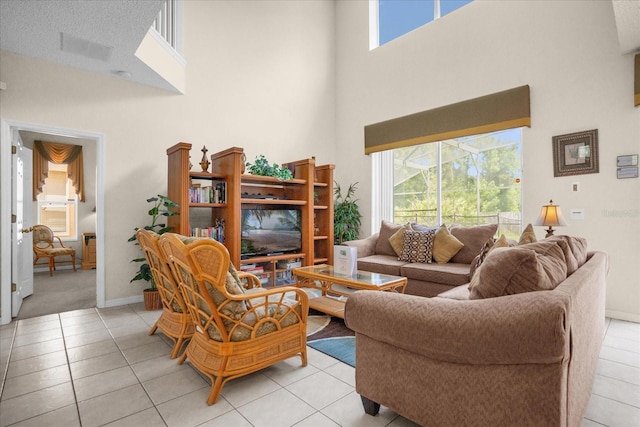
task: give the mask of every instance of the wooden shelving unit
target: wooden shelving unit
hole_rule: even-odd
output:
[[[245,155],[242,148],[234,147],[211,155],[211,172],[190,172],[189,156],[192,144],[182,142],[168,148],[168,197],[179,204],[179,215],[168,217],[168,224],[173,227],[173,231],[185,235],[191,235],[193,227],[215,226],[216,222],[224,222],[224,243],[229,251],[232,262],[238,267],[247,264],[260,264],[264,267],[265,275],[270,274],[270,284],[277,284],[276,276],[283,271],[276,266],[280,260],[299,260],[303,266],[333,262],[333,177],[334,165],[316,166],[314,157],[285,164],[293,170],[294,179],[280,182],[277,178],[244,174]],[[241,259],[241,214],[243,207],[295,209],[300,211],[302,240],[300,253],[258,257]],[[190,189],[194,182],[224,183],[226,187],[224,203],[195,203],[190,200]]]

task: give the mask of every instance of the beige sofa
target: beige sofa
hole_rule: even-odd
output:
[[[470,293],[466,284],[434,298],[423,298],[410,295],[361,291],[355,293],[346,301],[345,322],[356,334],[356,390],[361,396],[367,413],[375,416],[381,404],[421,425],[438,426],[529,426],[579,426],[589,399],[604,330],[605,280],[608,269],[608,255],[602,252],[584,252],[584,260],[566,253],[565,274],[570,274],[556,286],[554,277],[562,272],[556,247],[542,255],[552,241],[523,248],[497,250],[487,256],[478,273],[479,279]],[[519,265],[530,261],[513,262],[515,254],[535,251],[530,259],[542,279],[536,286],[552,286],[551,290],[527,291],[532,274],[530,270],[518,274]],[[484,298],[481,293],[495,291],[514,294]],[[503,266],[492,279],[488,273],[494,268]],[[512,261],[504,261],[507,254]]]
[[[471,267],[487,240],[493,238],[498,228],[497,224],[491,224],[469,227],[455,226],[448,229],[453,237],[463,245],[456,251],[448,252],[454,254],[445,262],[410,262],[400,260],[397,252],[389,241],[396,232],[402,231],[403,225],[393,224],[383,220],[379,232],[364,239],[343,242],[343,245],[357,247],[358,269],[361,270],[406,277],[408,281],[405,293],[419,296],[432,297],[452,288],[469,282]],[[432,248],[437,254],[445,244],[441,243],[440,234],[438,234]],[[445,260],[449,257],[445,255],[441,260]]]

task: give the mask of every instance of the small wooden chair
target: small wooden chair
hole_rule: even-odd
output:
[[[60,238],[54,235],[53,231],[47,225],[35,225],[26,230],[33,232],[33,249],[35,257],[33,262],[34,266],[37,265],[39,259],[44,258],[48,258],[48,266],[51,277],[56,267],[56,263],[55,258],[63,256],[71,256],[71,261],[62,261],[65,263],[71,263],[75,272],[76,270],[76,250],[70,247],[65,247]],[[58,242],[58,246],[55,245],[55,238]]]
[[[259,279],[254,276],[246,286],[252,289],[246,290],[230,261],[229,254],[225,246],[212,239],[202,239],[186,245],[174,233],[165,233],[160,238],[160,247],[169,263],[182,291],[196,328],[193,336],[178,363],[182,363],[188,358],[193,366],[210,379],[212,384],[207,403],[212,404],[216,402],[223,386],[227,381],[256,371],[293,356],[300,356],[304,367],[307,363],[306,336],[308,309],[308,298],[305,292],[295,287],[261,288]]]
[[[166,260],[158,245],[158,235],[150,231],[141,228],[136,233],[137,240],[150,267],[151,272],[161,298],[163,309],[162,313],[149,332],[152,336],[158,328],[175,343],[169,357],[172,359],[177,357],[184,343],[192,337],[195,328],[181,292]]]

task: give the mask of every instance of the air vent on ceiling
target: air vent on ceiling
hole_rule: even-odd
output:
[[[113,47],[104,45],[64,33],[61,33],[61,49],[62,51],[80,55],[90,58],[100,60],[106,62],[110,59],[113,51]]]

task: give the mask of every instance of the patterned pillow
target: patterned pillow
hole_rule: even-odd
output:
[[[417,263],[415,262],[428,263],[432,263],[432,258],[433,244],[435,236],[435,230],[432,229],[427,231],[423,231],[403,230],[403,245],[401,254],[399,260],[406,262]]]

